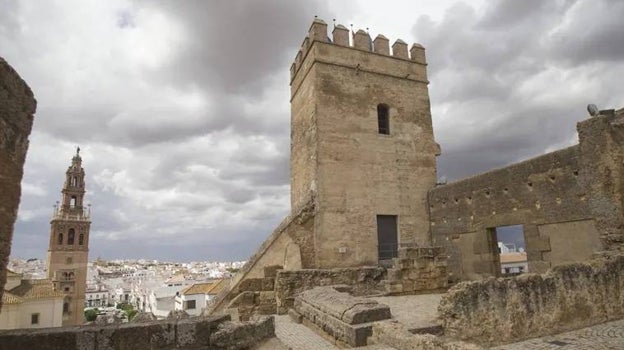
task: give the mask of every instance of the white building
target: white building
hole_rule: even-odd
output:
[[[154,290],[149,294],[147,302],[146,312],[150,312],[159,318],[165,318],[169,313],[171,311],[175,309],[175,301],[174,299],[177,293],[179,293],[185,286],[164,286]]]
[[[180,291],[175,297],[175,310],[185,310],[189,315],[196,316],[200,315],[205,308],[226,284],[226,280],[221,279],[210,282],[202,283],[197,283],[187,287]]]
[[[112,303],[109,299],[109,291],[102,285],[98,284],[96,285],[87,286],[87,289],[85,293],[85,307],[103,307],[107,306]]]
[[[7,274],[7,280],[2,298],[2,308],[0,311],[0,329],[37,328],[58,327],[62,327],[63,307],[63,293],[55,290],[52,281],[45,279],[40,279],[32,280],[22,279],[22,275],[13,272],[9,270]]]

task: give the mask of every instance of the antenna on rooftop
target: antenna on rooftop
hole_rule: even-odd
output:
[[[335,28],[336,26],[336,19],[334,18],[332,19],[333,23],[333,27]]]

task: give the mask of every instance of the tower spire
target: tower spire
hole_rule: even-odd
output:
[[[85,192],[85,173],[81,164],[80,149],[78,146],[66,173],[66,178],[62,188],[62,202],[56,202],[51,224],[48,258],[48,278],[52,280],[57,290],[64,292],[65,296],[63,303],[63,325],[78,325],[82,323],[85,294],[90,224],[90,205],[87,209],[83,204]]]

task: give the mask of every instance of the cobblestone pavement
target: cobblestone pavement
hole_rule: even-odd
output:
[[[547,350],[618,350],[624,349],[624,320],[619,320],[574,331],[538,338],[516,343],[495,347],[491,350],[522,350],[526,349]]]
[[[275,315],[275,332],[277,337],[286,348],[294,350],[339,350],[339,348],[310,329],[302,324],[298,324],[291,320],[289,316],[285,315]],[[363,347],[358,347],[357,350],[397,350],[380,344]]]
[[[437,319],[437,310],[442,294],[424,294],[420,295],[393,296],[389,297],[373,297],[372,299],[389,306],[393,317],[401,323],[407,326],[408,329],[413,329],[433,326],[438,324]]]

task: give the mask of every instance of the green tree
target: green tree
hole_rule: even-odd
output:
[[[95,309],[89,309],[84,311],[85,317],[85,319],[89,322],[95,321],[98,315],[99,311],[96,307]]]
[[[126,311],[127,317],[128,317],[128,321],[130,321],[135,317],[138,312],[138,310],[132,309],[133,310]]]

